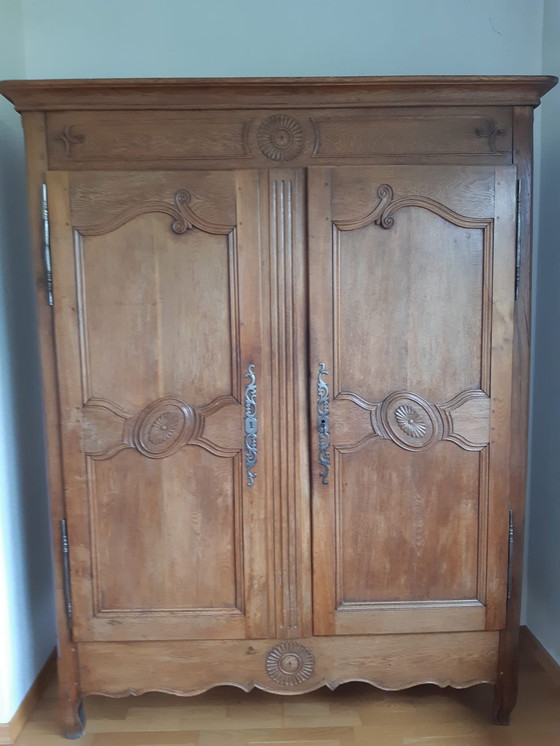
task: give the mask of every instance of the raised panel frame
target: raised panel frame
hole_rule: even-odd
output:
[[[516,699],[517,645],[521,589],[528,419],[528,388],[530,336],[532,157],[533,108],[539,105],[541,97],[558,82],[552,76],[447,77],[414,77],[402,78],[258,79],[195,80],[13,81],[1,84],[1,91],[24,115],[32,248],[37,289],[46,422],[48,433],[48,464],[55,564],[59,653],[59,694],[62,729],[75,738],[83,732],[84,722],[80,702],[92,682],[89,674],[106,683],[104,694],[116,696],[107,676],[116,670],[109,645],[107,663],[89,671],[86,663],[79,669],[77,648],[67,627],[61,561],[60,522],[68,513],[61,472],[61,432],[59,420],[52,310],[47,303],[41,223],[41,188],[48,166],[46,111],[128,110],[130,118],[138,118],[143,110],[173,110],[232,109],[262,107],[282,112],[288,106],[351,109],[364,105],[381,106],[442,106],[451,114],[455,107],[505,105],[512,112],[513,127],[512,158],[519,170],[519,298],[515,309],[514,380],[511,402],[515,434],[508,466],[512,475],[510,506],[513,510],[514,535],[512,585],[505,629],[500,632],[497,673],[495,653],[483,655],[489,680],[496,684],[495,714],[499,723],[506,724]],[[399,644],[403,637],[397,636],[392,667],[399,672],[406,668],[407,646]],[[135,671],[134,658],[121,658],[122,668],[118,671],[127,689]],[[435,635],[428,635],[437,645],[425,673],[429,678],[445,652]],[[216,659],[213,643],[203,652],[197,648],[202,668],[208,671]],[[467,672],[461,662],[457,668],[459,686],[471,685]],[[386,635],[364,660],[364,666],[378,651],[384,660]],[[387,687],[386,666],[371,683]],[[341,651],[337,638],[329,638],[325,650]],[[153,662],[156,651],[142,643],[143,653]],[[146,677],[146,690],[153,688],[154,678]],[[352,673],[351,678],[362,677],[360,665]],[[107,162],[99,167],[120,168],[115,162]],[[408,162],[425,163],[423,154]],[[196,693],[191,689],[176,692],[181,694]],[[474,633],[474,638],[481,641],[483,633]],[[468,155],[461,163],[474,163]],[[332,671],[333,660],[324,663]],[[214,164],[230,168],[229,163]]]
[[[272,602],[269,589],[272,555],[267,536],[256,530],[268,510],[261,481],[249,490],[244,479],[242,380],[243,366],[255,365],[260,376],[263,355],[258,342],[263,336],[260,318],[252,313],[251,302],[262,281],[259,261],[260,241],[251,235],[255,219],[244,214],[244,199],[253,204],[257,201],[258,183],[255,173],[239,172],[236,176],[240,232],[232,225],[223,225],[201,220],[185,207],[189,200],[179,193],[174,205],[166,202],[139,204],[102,224],[74,225],[70,206],[71,176],[64,172],[48,173],[50,213],[56,305],[54,309],[59,378],[66,498],[72,505],[67,517],[70,551],[70,566],[74,612],[73,638],[80,641],[139,640],[155,634],[162,639],[226,639],[267,637],[274,628]],[[82,256],[84,235],[104,235],[142,214],[164,212],[171,216],[173,232],[182,233],[197,222],[201,230],[225,236],[228,254],[232,331],[232,383],[235,396],[222,397],[201,408],[168,398],[150,403],[142,412],[129,413],[114,403],[89,396],[88,358],[84,327]],[[218,457],[232,460],[234,485],[234,516],[237,602],[232,608],[104,609],[96,584],[95,535],[85,491],[96,483],[90,468],[95,461],[111,458],[123,448],[132,447],[149,458],[165,457],[173,453],[150,453],[142,443],[141,433],[135,432],[155,406],[171,407],[184,411],[185,429],[192,419],[191,436],[178,442],[178,446],[201,447]],[[111,444],[102,451],[80,456],[83,436],[81,411],[90,412],[97,407],[100,411],[118,416],[124,423],[121,442]],[[224,441],[223,423],[212,425],[212,416],[225,409],[238,413],[229,419]],[[247,242],[247,248],[240,257],[237,248],[239,242]],[[84,480],[79,463],[85,457]],[[263,455],[262,469],[268,459]],[[239,291],[239,281],[245,290]]]
[[[177,112],[156,111],[145,114],[141,121],[132,121],[126,112],[53,111],[48,114],[49,169],[54,170],[104,170],[117,168],[129,170],[163,169],[264,168],[285,165],[292,167],[314,166],[332,163],[411,163],[420,157],[430,163],[477,162],[483,164],[511,164],[511,110],[503,106],[473,107],[451,111],[446,107],[402,108],[390,107],[362,108],[346,112],[332,109],[294,109],[287,107],[279,114],[264,109],[214,112]]]
[[[323,361],[331,372],[331,418],[334,423],[341,418],[340,403],[350,401],[369,414],[369,435],[364,424],[353,444],[337,444],[331,427],[332,458],[331,475],[327,481],[317,465],[325,460],[316,449],[317,437],[312,434],[313,467],[314,585],[314,633],[320,635],[424,632],[499,629],[505,624],[508,532],[508,476],[501,467],[509,455],[511,437],[509,414],[505,407],[511,396],[515,256],[516,252],[514,221],[516,202],[516,167],[496,167],[494,173],[495,202],[488,217],[472,218],[458,214],[435,200],[421,196],[394,199],[392,189],[384,183],[384,168],[368,169],[379,186],[377,204],[361,217],[347,220],[332,214],[330,168],[311,169],[309,173],[310,236],[310,307],[316,315],[311,317],[311,359],[314,364]],[[487,398],[490,411],[487,442],[468,450],[480,450],[479,535],[483,537],[478,548],[478,589],[476,599],[409,602],[345,602],[341,586],[340,561],[342,548],[340,532],[340,463],[341,453],[354,451],[375,437],[390,438],[403,447],[413,448],[397,441],[394,435],[377,422],[376,412],[385,402],[367,402],[356,392],[341,391],[338,374],[340,365],[333,341],[339,327],[336,294],[340,230],[358,229],[372,223],[388,228],[392,227],[394,213],[407,205],[429,210],[454,224],[483,230],[483,301],[481,376],[482,390],[475,395]],[[452,410],[457,402],[468,396],[470,392],[463,392],[450,402],[435,408],[434,416]],[[464,439],[446,431],[459,447],[465,447]],[[310,396],[316,398],[316,381],[313,377]],[[443,422],[439,437],[445,438]],[[408,399],[416,395],[402,392]]]

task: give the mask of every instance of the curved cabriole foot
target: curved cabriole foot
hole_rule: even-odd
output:
[[[65,738],[72,740],[76,740],[82,737],[85,733],[86,719],[83,703],[84,702],[80,701],[76,703],[70,702],[63,704],[64,711],[63,716],[63,727]]]

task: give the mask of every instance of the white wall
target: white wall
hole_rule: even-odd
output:
[[[41,407],[39,388],[35,301],[28,247],[23,142],[19,118],[6,101],[0,101],[0,610],[0,723],[9,722],[55,643],[52,588]],[[16,0],[0,0],[0,77],[24,77],[23,29],[20,3]]]
[[[535,338],[530,500],[530,516],[528,544],[526,610],[528,626],[560,664],[560,429],[558,424],[560,416],[560,341],[557,334],[560,324],[560,245],[558,226],[558,216],[560,212],[560,86],[547,94],[542,107],[542,146],[540,220],[537,282],[536,334]],[[559,75],[560,70],[560,2],[556,0],[544,0],[543,71]]]
[[[23,14],[23,39],[17,15],[18,0],[0,0],[0,35],[6,35],[7,47],[0,46],[0,77],[55,78],[71,77],[256,76],[434,74],[540,74],[542,54],[543,3],[550,0],[321,0],[235,0],[94,0],[82,3],[71,0],[19,0]],[[21,204],[21,152],[11,116],[9,137],[0,141],[0,159],[7,161],[13,174],[0,185],[0,232],[0,236],[19,235],[8,243],[19,248],[22,239]],[[26,465],[41,476],[30,490],[37,497],[42,476],[39,435],[30,445],[28,423],[39,397],[35,382],[27,382],[29,400],[19,397],[18,419],[26,426],[15,431],[9,424],[7,435],[16,431],[27,449]],[[29,380],[35,371],[35,338],[29,315],[16,323],[13,310],[7,336],[24,348],[29,344],[34,360],[25,369]],[[39,593],[44,605],[41,618],[44,629],[34,631],[36,650],[44,650],[45,637],[52,641],[50,601],[44,597],[49,582],[39,586],[36,580],[33,595]],[[35,525],[27,529],[38,547],[28,552],[28,562],[43,560],[47,526],[42,500]],[[27,294],[31,282],[27,254],[12,251],[10,275],[4,267],[4,280],[11,284],[15,272]],[[10,472],[6,479],[12,513],[25,503],[22,486]],[[24,680],[29,681],[30,664],[20,657],[11,668],[14,682],[25,668]],[[22,375],[22,357],[13,358],[10,369],[12,380]],[[0,389],[0,406],[12,406],[10,389]],[[6,367],[6,330],[0,338],[0,363]],[[10,699],[12,710],[23,689],[19,686]],[[13,576],[19,563],[12,553],[9,570]],[[15,640],[19,640],[21,623],[11,629]],[[24,301],[12,297],[20,311]],[[6,189],[6,183],[18,184],[18,189]],[[8,449],[10,438],[0,448]],[[39,654],[34,659],[37,671]]]

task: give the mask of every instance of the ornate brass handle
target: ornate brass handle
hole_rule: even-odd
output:
[[[320,474],[323,484],[328,484],[328,478],[330,463],[330,454],[329,450],[330,444],[329,417],[329,391],[327,383],[321,377],[328,374],[325,363],[319,362],[319,368],[317,390],[318,399],[317,404],[318,419],[317,423],[319,446],[319,462],[323,468]]]
[[[250,364],[245,377],[251,379],[245,389],[245,459],[247,479],[247,486],[252,486],[257,475],[251,470],[257,464],[257,437],[258,423],[257,419],[256,384],[256,378],[254,372],[254,364]]]

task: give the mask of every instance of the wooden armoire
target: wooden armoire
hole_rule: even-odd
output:
[[[223,683],[292,695],[357,679],[390,690],[427,682],[460,688],[484,682],[496,686],[496,720],[506,724],[515,701],[526,460],[530,313],[532,114],[555,79],[550,77],[359,78],[11,81],[0,88],[23,115],[28,160],[29,196],[38,288],[58,602],[60,692],[64,733],[74,738],[84,730],[82,697],[92,694],[119,696],[155,690],[189,696]]]

